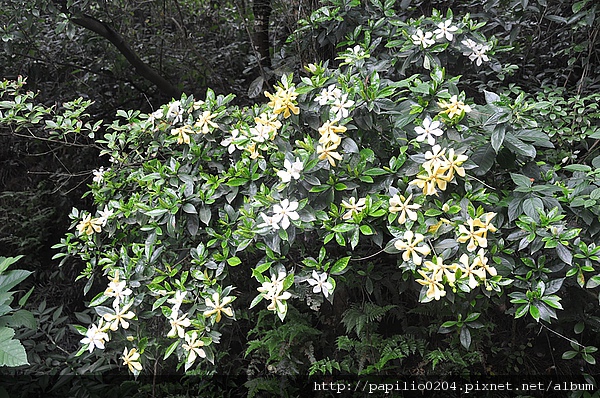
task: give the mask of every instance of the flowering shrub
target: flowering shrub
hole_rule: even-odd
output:
[[[267,103],[241,108],[229,105],[234,96],[217,96],[209,89],[203,101],[185,95],[150,114],[120,110],[102,139],[95,140],[112,166],[94,171],[90,186],[95,208],[71,211],[72,229],[57,247],[63,251],[55,257],[78,256],[85,261],[86,294],[97,291],[89,303],[98,317],[89,325],[75,326],[82,336],[79,355],[107,355],[134,374],[154,371],[157,361],[192,372],[211,372],[227,354],[222,343],[240,321],[254,323],[247,335],[259,336],[248,344],[247,355],[268,350],[269,371],[283,373],[345,371],[371,373],[387,370],[411,355],[426,356],[431,365],[458,360],[437,347],[426,347],[425,339],[401,336],[411,327],[404,324],[388,338],[376,333],[376,322],[400,304],[399,296],[414,298],[435,315],[433,330],[448,335],[449,346],[469,350],[491,334],[483,322],[494,305],[518,319],[527,315],[544,326],[558,318],[567,286],[596,290],[600,276],[592,274],[600,249],[593,243],[598,231],[598,157],[575,164],[550,166],[540,159],[558,155],[557,142],[537,127],[537,114],[551,106],[540,93],[535,100],[517,89],[482,93],[485,104],[467,98],[459,78],[448,75],[443,63],[445,54],[454,54],[482,69],[491,66],[497,44],[478,33],[479,24],[467,17],[456,19],[451,12],[402,22],[387,4],[376,2],[387,18],[355,31],[338,57],[339,67],[332,68],[327,62],[307,65],[304,76],[283,75],[273,90],[265,92]],[[336,339],[336,350],[349,352],[347,361],[314,354],[317,332],[306,319],[319,311],[332,311],[345,325],[347,334]],[[348,303],[347,291],[359,285],[359,291],[375,300],[346,308],[336,315],[336,305]],[[301,338],[309,365],[285,351]],[[593,365],[593,346],[576,343],[584,350],[569,351]],[[315,20],[334,18],[326,6],[315,13]],[[584,131],[584,139],[598,139],[597,125]],[[382,354],[366,356],[365,344]],[[285,329],[290,316],[297,331]]]

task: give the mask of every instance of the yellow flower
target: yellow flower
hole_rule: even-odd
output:
[[[292,113],[298,116],[299,112],[299,108],[296,106],[297,102],[295,101],[298,95],[293,86],[286,89],[278,87],[275,95],[265,91],[264,93],[270,100],[268,106],[272,108],[275,115],[283,113],[284,118],[288,118]]]
[[[489,258],[485,257],[485,253],[484,249],[480,249],[477,254],[477,255],[474,260],[473,265],[474,266],[479,267],[485,270],[489,275],[493,277],[497,275],[497,270],[492,266],[488,265],[488,259]]]
[[[389,213],[400,213],[398,221],[400,224],[404,224],[406,221],[406,217],[414,221],[416,221],[418,217],[417,213],[414,210],[418,209],[422,206],[418,204],[408,204],[412,198],[412,194],[407,198],[401,195],[395,195],[390,198],[389,205]]]
[[[496,227],[492,224],[491,223],[492,219],[498,214],[493,212],[488,212],[479,217],[479,218],[483,217],[485,221],[482,221],[482,227],[484,231],[482,235],[485,238],[487,238],[487,233],[488,231],[493,233],[497,231]]]
[[[477,267],[475,262],[471,263],[469,257],[466,253],[462,254],[459,260],[461,264],[459,265],[457,264],[459,268],[457,268],[461,270],[462,278],[467,278],[469,287],[473,289],[479,285],[479,282],[475,279],[475,275],[476,276],[481,279],[485,279],[485,270]]]
[[[341,144],[341,137],[336,133],[344,133],[348,129],[344,126],[336,126],[335,124],[336,122],[327,121],[324,125],[319,128],[318,130],[321,136],[319,140],[320,144],[326,145],[330,143],[337,145]]]
[[[424,195],[433,195],[437,193],[436,187],[443,191],[447,188],[447,177],[443,174],[446,170],[439,165],[429,162],[423,163],[425,174],[421,173],[417,175],[417,179],[410,182],[410,184],[415,185],[422,189]]]
[[[422,256],[428,255],[431,251],[429,247],[425,245],[417,246],[417,245],[424,240],[424,235],[417,233],[416,234],[409,230],[404,233],[404,240],[399,240],[394,243],[397,250],[404,251],[402,257],[404,261],[410,261],[412,256],[413,263],[417,265],[421,265],[422,261]]]
[[[80,235],[85,233],[88,236],[93,234],[94,232],[99,233],[101,232],[101,227],[102,221],[98,218],[92,218],[90,213],[83,218],[77,226]]]
[[[254,118],[255,122],[259,125],[267,126],[271,135],[271,140],[277,133],[278,129],[280,129],[282,125],[280,121],[277,119],[276,115],[269,113],[263,113]]]
[[[456,277],[455,273],[458,268],[458,265],[453,263],[449,265],[443,263],[443,258],[440,256],[433,257],[433,261],[425,261],[424,266],[427,270],[427,271],[432,273],[432,278],[436,280],[441,281],[444,275],[450,286],[454,284]]]
[[[423,270],[418,270],[418,272],[424,279],[418,279],[415,281],[424,286],[428,287],[426,294],[427,299],[433,299],[438,300],[442,297],[446,295],[446,291],[445,291],[443,286],[437,278],[433,275],[429,275]]]
[[[204,342],[198,339],[198,334],[195,330],[191,334],[189,333],[185,334],[185,342],[182,346],[184,350],[188,351],[188,356],[186,362],[189,363],[193,363],[197,357],[205,358],[206,354],[203,348]]]
[[[221,319],[221,313],[223,313],[229,317],[233,317],[233,311],[231,307],[224,307],[233,301],[233,297],[229,296],[224,298],[220,304],[219,302],[220,300],[219,293],[214,292],[212,296],[212,301],[209,297],[205,299],[205,303],[207,307],[211,307],[214,309],[204,311],[203,315],[206,317],[209,317],[216,313],[216,317],[215,319],[216,323],[219,323]]]
[[[189,145],[190,143],[190,134],[194,134],[194,131],[187,125],[184,126],[172,129],[171,134],[171,135],[176,136],[177,136],[177,143],[180,144],[185,143]]]
[[[321,160],[328,160],[332,167],[336,166],[335,160],[342,160],[342,156],[336,150],[338,146],[334,144],[326,146],[317,145],[317,153],[319,154],[318,159]]]
[[[454,171],[460,176],[465,178],[465,171],[463,167],[459,167],[469,158],[465,155],[455,155],[454,149],[450,148],[448,151],[448,155],[446,158],[446,162],[445,164],[448,170],[447,178],[449,181],[452,180]]]
[[[211,120],[215,115],[211,114],[211,112],[209,111],[204,111],[194,125],[194,127],[200,129],[203,134],[206,134],[210,132],[210,130],[209,126],[214,128],[218,128],[218,125]]]
[[[128,352],[127,348],[125,347],[122,358],[123,360],[123,365],[127,365],[130,371],[135,374],[139,373],[142,369],[141,363],[139,362],[140,354],[138,353],[136,348],[133,348]]]
[[[109,322],[109,326],[110,330],[115,331],[118,329],[120,323],[123,329],[128,329],[130,323],[126,321],[135,318],[135,313],[131,311],[128,311],[132,304],[131,302],[120,309],[115,308],[115,314],[105,313],[103,317],[105,321]]]
[[[349,210],[341,218],[345,220],[351,219],[353,215],[360,213],[365,207],[366,203],[366,199],[364,198],[359,199],[357,203],[355,197],[351,197],[348,202],[342,200],[341,206]]]
[[[461,117],[466,113],[470,112],[471,110],[470,106],[465,104],[461,101],[459,101],[457,95],[453,95],[450,100],[450,102],[446,102],[445,100],[439,100],[438,105],[441,109],[445,109],[439,113],[447,113],[448,117],[452,119],[456,116]]]
[[[262,156],[258,150],[257,147],[256,143],[254,142],[246,147],[245,150],[249,152],[250,154],[250,158],[252,159],[256,159]]]
[[[479,218],[466,220],[469,227],[469,230],[463,225],[459,225],[459,231],[460,235],[457,239],[457,242],[462,243],[466,243],[468,240],[467,251],[472,252],[479,246],[484,248],[487,247],[487,239],[483,236],[486,231],[485,227],[475,230],[476,227],[484,227],[484,225]]]

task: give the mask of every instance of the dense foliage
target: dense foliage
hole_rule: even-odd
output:
[[[105,372],[117,369],[134,374],[246,375],[249,396],[264,391],[284,394],[273,375],[378,374],[595,374],[600,319],[598,312],[600,208],[600,134],[593,51],[598,24],[592,2],[577,2],[568,18],[547,13],[562,6],[517,2],[510,12],[491,1],[482,4],[492,24],[471,15],[410,8],[392,1],[328,1],[301,24],[282,53],[282,65],[295,65],[264,93],[265,102],[244,106],[234,104],[234,95],[217,94],[209,88],[201,99],[186,93],[151,112],[118,109],[114,122],[103,124],[87,115],[90,102],[79,98],[56,109],[37,103],[34,94],[25,90],[25,80],[5,81],[1,85],[0,122],[16,135],[28,132],[53,142],[97,148],[104,165],[93,170],[83,205],[72,208],[70,230],[55,246],[63,268],[80,261],[85,267],[77,279],[84,295],[67,330],[62,307],[47,308],[44,299],[33,313],[53,326],[45,335],[59,335],[69,347],[54,374]],[[584,67],[579,79],[562,78],[549,72],[525,87],[530,71],[516,66],[526,42],[499,29],[501,19],[525,28],[542,6],[548,21],[565,23],[564,38],[589,31],[588,40],[579,49],[552,47],[573,68]],[[300,65],[303,57],[320,54],[332,44],[339,50],[330,58]],[[269,81],[264,73],[250,86],[252,95]],[[30,370],[43,371],[42,361],[33,361]]]

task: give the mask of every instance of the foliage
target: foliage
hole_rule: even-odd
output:
[[[233,106],[234,96],[207,91],[202,100],[186,94],[149,114],[136,110],[120,110],[100,137],[98,125],[84,121],[85,101],[75,102],[65,119],[81,114],[81,129],[92,134],[101,156],[110,157],[110,165],[94,171],[88,194],[90,205],[70,211],[71,229],[56,247],[63,262],[77,257],[86,264],[80,277],[92,316],[79,318],[80,348],[76,355],[91,369],[119,368],[134,375],[181,372],[204,376],[222,373],[254,376],[247,386],[252,393],[277,390],[276,384],[262,378],[271,375],[352,373],[364,375],[411,371],[420,374],[502,373],[527,368],[542,373],[528,354],[538,329],[564,354],[553,371],[593,373],[599,324],[598,311],[600,207],[597,94],[583,95],[549,85],[524,89],[504,82],[516,68],[499,60],[511,48],[497,38],[484,36],[485,23],[447,11],[404,19],[394,0],[364,2],[346,1],[322,7],[310,17],[311,29],[322,29],[316,37],[334,44],[343,39],[335,59],[307,65],[302,73],[283,74],[261,105]],[[59,115],[33,101],[33,95],[17,100],[24,81],[3,84],[15,87],[5,108],[19,111],[0,115],[2,122],[16,127],[43,124],[68,143],[83,133],[72,127],[57,130]],[[459,76],[458,64],[474,73]],[[490,77],[483,84],[475,75]]]
[[[14,338],[15,334],[15,328],[23,326],[33,329],[37,326],[32,314],[28,311],[23,309],[15,309],[10,306],[14,298],[15,291],[9,291],[29,276],[31,272],[23,270],[7,270],[10,266],[19,260],[22,256],[16,257],[0,257],[0,367],[15,367],[28,364],[26,352],[20,341]],[[20,307],[24,306],[33,289],[32,289],[20,299],[18,303]]]

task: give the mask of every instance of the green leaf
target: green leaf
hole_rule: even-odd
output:
[[[492,133],[491,138],[491,144],[496,153],[498,152],[504,141],[505,136],[506,132],[506,125],[502,124],[497,126],[496,127]]]
[[[14,340],[14,330],[7,327],[0,327],[0,367],[4,366],[13,367],[25,365],[28,365],[27,355],[23,346],[18,340]]]
[[[471,156],[471,160],[478,166],[474,171],[475,175],[481,176],[487,173],[492,167],[495,161],[496,157],[496,153],[490,143],[476,149]]]
[[[30,329],[36,329],[37,325],[36,321],[32,313],[26,310],[17,310],[17,311],[3,319],[6,321],[6,325],[17,328],[20,327],[26,327]]]
[[[242,261],[236,256],[233,257],[229,258],[228,257],[227,262],[231,267],[236,266],[240,264],[241,264]]]
[[[532,186],[532,182],[530,178],[521,174],[511,173],[510,174],[511,178],[516,185],[522,187],[530,187]]]
[[[246,178],[245,178],[238,177],[230,179],[226,184],[229,186],[234,187],[240,186],[246,184],[249,180]]]
[[[13,270],[0,275],[0,293],[5,292],[17,285],[29,276],[33,272],[24,270]]]
[[[534,305],[530,305],[529,308],[529,312],[532,317],[537,321],[539,321],[540,317],[540,313],[539,308]]]
[[[5,271],[8,267],[16,262],[24,256],[22,255],[18,255],[20,256],[12,257],[0,257],[0,274]]]
[[[560,259],[564,262],[569,265],[572,265],[572,262],[573,256],[570,250],[565,246],[559,242],[556,247],[556,251]]]
[[[346,268],[347,267],[351,257],[347,256],[348,257],[344,257],[337,260],[330,270],[330,274],[334,275],[338,275],[343,273]]]
[[[360,232],[364,235],[371,235],[374,233],[372,229],[369,225],[361,225],[360,228]]]
[[[535,220],[539,220],[538,209],[543,209],[543,203],[541,199],[537,197],[533,197],[524,200],[522,205],[524,213],[528,216]]]
[[[166,360],[175,350],[179,344],[180,340],[179,339],[177,340],[171,344],[169,346],[165,352],[165,354],[163,360]]]
[[[467,349],[468,350],[470,346],[471,342],[471,335],[469,329],[466,327],[462,327],[460,333],[460,339],[461,345]]]
[[[567,351],[562,354],[562,359],[568,360],[573,358],[577,356],[578,354],[578,352],[576,351]]]

